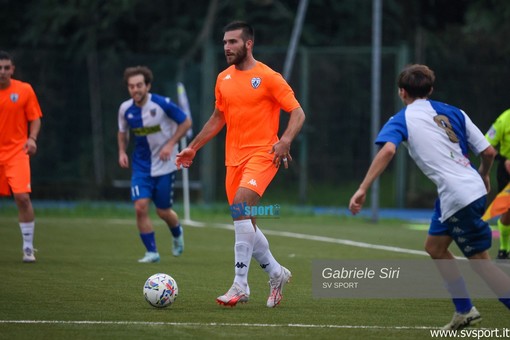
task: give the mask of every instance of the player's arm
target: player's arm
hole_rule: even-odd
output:
[[[487,192],[490,192],[490,171],[494,161],[497,151],[491,145],[484,150],[480,153],[480,157],[481,161],[478,171],[483,180],[487,190]]]
[[[197,151],[201,148],[214,137],[222,130],[226,123],[224,114],[216,107],[211,116],[204,126],[200,132],[191,142],[188,147],[193,149]]]
[[[192,122],[190,118],[186,117],[184,121],[179,124],[175,132],[162,149],[160,154],[160,158],[165,161],[170,159],[171,156],[174,149],[174,146],[178,143],[180,139],[184,137],[191,126]]]
[[[197,151],[201,148],[221,131],[225,124],[226,123],[224,114],[216,107],[211,116],[202,129],[198,134],[191,142],[188,147],[184,149],[179,153],[177,155],[176,164],[179,169],[181,166],[185,167],[189,167],[192,163]]]
[[[119,131],[118,134],[117,139],[118,143],[119,165],[123,168],[128,168],[129,166],[129,161],[128,156],[126,152],[129,141],[129,133],[127,132],[123,132]]]
[[[387,167],[390,162],[393,158],[396,152],[396,145],[391,142],[386,142],[376,155],[370,166],[364,179],[360,185],[358,189],[352,197],[349,204],[349,209],[353,214],[357,214],[361,209],[365,201],[367,192],[376,178],[380,176]]]
[[[187,117],[186,118],[181,124],[179,124],[177,129],[175,133],[169,141],[169,143],[175,144],[182,138],[186,135],[187,131],[191,128],[192,124],[191,118]]]
[[[29,122],[29,135],[27,140],[23,148],[24,152],[31,156],[35,155],[35,154],[37,150],[37,141],[38,135],[40,131],[41,125],[41,120],[42,119],[38,118]]]
[[[273,162],[277,167],[284,159],[292,160],[290,153],[290,148],[292,142],[301,130],[305,120],[305,114],[302,108],[298,107],[290,112],[290,118],[286,129],[280,139],[272,148],[273,149],[269,152],[274,154]],[[288,161],[283,161],[285,168],[288,168]]]

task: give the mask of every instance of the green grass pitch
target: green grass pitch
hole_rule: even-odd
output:
[[[218,306],[214,300],[231,286],[233,275],[233,231],[226,227],[230,222],[227,210],[218,212],[195,208],[192,213],[194,220],[205,222],[205,227],[185,227],[185,253],[177,259],[171,255],[171,235],[154,215],[157,242],[162,262],[154,264],[136,263],[144,252],[136,230],[133,211],[129,209],[112,211],[98,207],[86,207],[78,212],[70,210],[37,210],[35,242],[37,262],[33,264],[21,263],[21,240],[15,209],[0,207],[0,339],[63,339],[254,338],[375,339],[431,339],[430,330],[450,322],[454,308],[449,299],[313,299],[311,266],[313,259],[416,259],[424,256],[351,246],[320,240],[293,237],[282,232],[319,236],[422,251],[426,231],[411,229],[405,221],[385,221],[375,224],[356,218],[286,214],[284,208],[279,219],[259,219],[259,225],[265,231],[275,257],[293,272],[292,282],[285,287],[283,301],[277,308],[269,309],[264,305],[269,291],[267,275],[252,261],[249,278],[251,291],[250,303],[230,308]],[[152,307],[143,299],[142,288],[147,277],[158,272],[168,273],[178,281],[179,297],[171,308],[157,309]],[[475,304],[483,316],[482,328],[493,329],[509,327],[510,313],[495,299],[475,299]]]

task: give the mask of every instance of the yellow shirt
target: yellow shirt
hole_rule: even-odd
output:
[[[510,108],[501,114],[496,120],[488,131],[485,136],[486,138],[493,147],[497,147],[499,144],[499,153],[507,159],[510,159]]]

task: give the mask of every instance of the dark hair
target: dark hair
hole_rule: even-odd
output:
[[[128,83],[128,79],[133,76],[139,75],[143,75],[144,77],[145,84],[148,85],[152,83],[153,79],[153,74],[151,70],[146,66],[136,66],[134,67],[129,67],[125,69],[124,74],[124,80],[126,84]]]
[[[254,41],[255,34],[254,30],[252,26],[246,22],[242,21],[233,21],[225,26],[223,29],[224,34],[226,32],[242,29],[242,37],[244,41],[250,40]]]
[[[404,69],[399,75],[397,84],[399,88],[405,89],[410,96],[414,98],[422,98],[426,97],[430,94],[435,81],[435,74],[428,66],[420,64],[413,64],[404,68]]]
[[[12,57],[8,52],[4,51],[1,51],[0,49],[0,60],[10,60],[13,64],[14,62]]]

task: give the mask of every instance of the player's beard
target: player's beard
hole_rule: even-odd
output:
[[[3,89],[9,87],[11,78],[9,76],[5,75],[6,76],[0,76],[0,88]]]
[[[137,104],[138,106],[142,106],[145,102],[147,97],[147,94],[141,94],[140,96],[136,96],[134,99],[136,105]],[[138,100],[135,98],[139,98],[139,100]]]
[[[246,59],[247,55],[247,49],[245,45],[243,45],[241,49],[235,54],[229,59],[229,56],[226,56],[227,62],[230,65],[236,65],[240,64]]]

